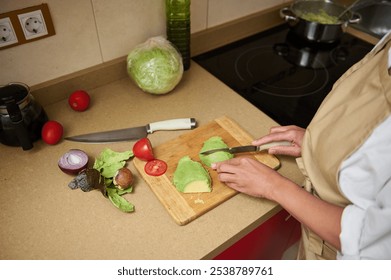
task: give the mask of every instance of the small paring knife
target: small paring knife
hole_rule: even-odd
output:
[[[269,149],[270,148],[276,146],[291,146],[292,144],[291,142],[287,141],[275,141],[277,142],[272,142],[268,143],[258,146],[251,145],[245,146],[240,146],[228,148],[223,148],[210,150],[202,152],[199,154],[208,155],[217,152],[223,151],[224,152],[228,152],[232,154],[248,152],[257,152]]]
[[[65,137],[66,140],[89,143],[103,143],[136,140],[147,137],[147,135],[160,130],[174,130],[191,129],[195,128],[197,124],[195,118],[183,118],[179,119],[173,119],[150,123],[144,126],[123,129],[92,133],[68,137]]]

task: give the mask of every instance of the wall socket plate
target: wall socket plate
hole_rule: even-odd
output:
[[[1,14],[0,15],[0,50],[18,45],[27,43],[55,35],[55,31],[47,3],[40,5],[34,6]]]
[[[43,15],[41,10],[34,10],[36,11],[29,12],[22,14],[18,14],[18,17],[26,40],[29,40],[47,35],[48,33],[46,26],[45,19]]]
[[[14,29],[10,18],[9,17],[5,17],[0,19],[0,48],[3,47],[17,44],[18,40]]]

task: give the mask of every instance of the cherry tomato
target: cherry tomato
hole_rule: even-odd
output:
[[[52,145],[56,144],[62,139],[63,133],[63,127],[59,122],[55,121],[47,121],[42,128],[41,132],[41,136],[44,142],[48,143],[46,144]]]
[[[72,109],[76,111],[84,111],[89,107],[90,101],[90,97],[88,93],[82,90],[77,90],[70,95],[68,99],[68,102]]]
[[[161,160],[157,159],[154,159],[147,162],[144,168],[145,173],[152,176],[160,176],[164,174],[167,170],[167,163]]]
[[[153,151],[151,143],[149,139],[147,138],[143,138],[139,140],[134,144],[133,149],[134,156],[141,160],[145,161],[149,161],[154,159]]]

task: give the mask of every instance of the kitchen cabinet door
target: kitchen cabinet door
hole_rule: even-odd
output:
[[[287,249],[298,241],[301,235],[301,230],[300,223],[295,219],[286,211],[283,208],[282,210],[262,224],[257,228],[245,236],[233,245],[215,257],[214,259],[219,260],[278,260],[282,258],[283,254]]]

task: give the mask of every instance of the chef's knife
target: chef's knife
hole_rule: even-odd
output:
[[[206,155],[221,151],[228,152],[234,154],[238,153],[251,152],[257,152],[268,149],[275,146],[291,146],[292,144],[291,142],[287,141],[276,141],[257,146],[252,145],[244,146],[240,146],[228,148],[224,148],[208,150],[203,152],[201,152],[201,154]]]
[[[162,121],[150,123],[144,126],[123,129],[92,133],[68,137],[64,138],[67,140],[81,142],[94,143],[98,143],[117,142],[122,141],[137,140],[146,137],[147,135],[160,130],[173,130],[192,129],[196,127],[196,120],[193,118],[184,118],[180,119],[173,119]]]

